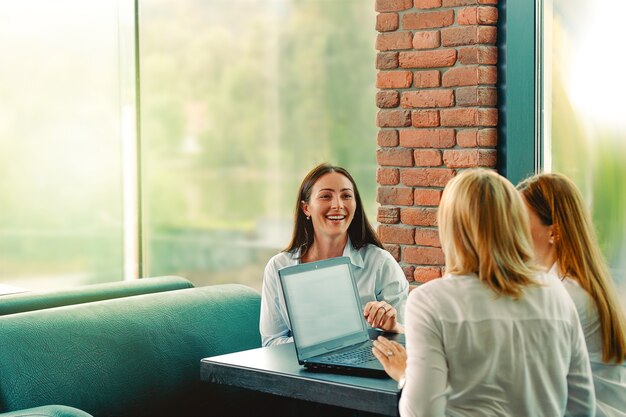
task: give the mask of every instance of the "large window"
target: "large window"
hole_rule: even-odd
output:
[[[372,2],[359,0],[326,1],[312,0],[194,0],[180,1],[152,0],[140,2],[140,32],[144,271],[148,275],[177,274],[190,278],[197,285],[220,282],[240,282],[260,289],[265,262],[289,243],[297,186],[307,171],[321,161],[344,165],[356,178],[370,217],[375,216],[375,51],[373,46],[375,18]]]
[[[543,163],[545,169],[565,173],[578,184],[591,208],[602,248],[612,268],[614,278],[626,297],[626,188],[623,183],[626,176],[626,107],[623,103],[626,87],[622,80],[622,74],[626,59],[623,53],[623,26],[622,17],[626,11],[625,3],[612,0],[545,0],[541,11],[543,15],[542,93],[542,108],[541,131],[543,142]]]
[[[134,107],[134,69],[132,57],[132,2],[65,0],[53,1],[22,0],[0,2],[0,49],[3,55],[0,70],[0,262],[0,283],[16,287],[38,289],[117,280],[123,277],[125,250],[123,227],[124,221],[123,150],[134,147],[133,113]]]
[[[296,190],[303,175],[318,162],[327,161],[345,166],[356,178],[370,218],[375,218],[376,166],[374,8],[369,0],[186,0],[182,1],[80,0],[0,2],[0,49],[4,52],[0,69],[0,240],[0,283],[31,289],[39,289],[168,274],[184,275],[198,285],[238,281],[260,289],[265,262],[289,242]]]

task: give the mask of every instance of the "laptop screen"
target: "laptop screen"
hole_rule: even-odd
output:
[[[362,332],[364,328],[360,303],[355,294],[348,262],[316,269],[289,274],[283,282],[284,290],[291,306],[295,306],[290,311],[290,322],[299,348],[305,348],[349,334]]]

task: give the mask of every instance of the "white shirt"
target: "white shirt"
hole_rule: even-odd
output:
[[[408,293],[408,283],[402,270],[390,253],[374,245],[368,244],[357,250],[348,239],[342,255],[350,257],[362,305],[370,301],[385,301],[391,305],[397,310],[397,321],[403,323],[405,305]],[[270,259],[265,268],[262,290],[262,295],[260,317],[260,330],[263,346],[292,342],[290,325],[279,279],[278,272],[282,268],[300,263],[297,253],[281,252]]]
[[[523,296],[517,300],[507,296],[498,296],[475,276],[447,276],[427,283],[412,291],[407,302],[406,321],[406,338],[407,356],[406,383],[400,399],[400,413],[402,417],[417,416],[435,417],[442,416],[471,416],[475,417],[508,416],[532,417],[581,416],[587,417],[595,415],[595,400],[588,359],[583,336],[574,305],[558,279],[552,275],[540,273],[534,278],[542,285],[526,287]]]
[[[596,307],[590,295],[580,286],[578,282],[570,277],[565,277],[562,281],[565,288],[575,303],[585,338],[589,356],[596,396],[597,410],[597,417],[626,417],[626,363],[618,364],[607,364],[602,361],[602,334],[600,321]],[[555,262],[549,272],[558,277],[562,277]]]

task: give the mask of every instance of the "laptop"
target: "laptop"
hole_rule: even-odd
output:
[[[368,332],[368,326],[364,319],[360,300],[349,257],[340,257],[286,267],[278,271],[293,335],[298,362],[309,370],[334,372],[377,377],[387,377],[384,369],[372,352],[372,344]]]

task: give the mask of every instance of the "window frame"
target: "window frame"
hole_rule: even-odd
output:
[[[539,55],[542,46],[541,21],[541,0],[534,2],[515,1],[511,2],[499,2],[499,13],[501,17],[499,27],[499,74],[501,81],[499,87],[499,108],[501,119],[499,130],[500,141],[498,170],[514,184],[539,171],[543,165],[543,159],[541,131],[541,84],[539,80],[541,73]],[[530,25],[533,30],[527,30]]]

